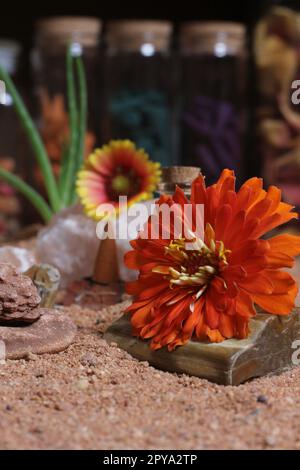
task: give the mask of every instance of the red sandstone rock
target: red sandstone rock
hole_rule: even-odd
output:
[[[37,308],[41,301],[41,299],[35,286],[29,277],[18,273],[16,269],[11,264],[0,264],[0,321],[2,322],[9,323],[18,321],[19,322],[31,323],[37,320],[41,315],[41,311]]]

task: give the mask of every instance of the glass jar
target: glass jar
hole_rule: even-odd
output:
[[[169,165],[175,162],[175,157],[172,151],[173,125],[172,100],[174,96],[172,80],[172,58],[170,52],[170,44],[172,32],[172,26],[169,22],[157,21],[115,21],[108,23],[106,37],[105,84],[105,98],[102,123],[102,137],[104,142],[113,139],[129,139],[135,142],[137,146],[145,149],[149,153],[151,160],[158,161],[164,165]]]
[[[84,17],[56,17],[48,19],[42,19],[37,24],[35,39],[35,44],[31,57],[36,103],[36,117],[42,138],[56,174],[58,174],[64,145],[69,136],[69,129],[67,109],[66,72],[66,51],[69,44],[81,52],[84,62],[87,81],[88,95],[88,129],[85,144],[85,153],[90,154],[95,145],[99,118],[96,106],[97,82],[99,59],[99,38],[101,31],[101,21],[96,18]],[[36,169],[37,178],[41,177]]]
[[[243,172],[243,146],[245,127],[245,92],[246,76],[245,29],[242,24],[226,22],[196,22],[184,24],[181,29],[180,40],[181,62],[182,75],[181,79],[182,97],[180,117],[181,137],[181,164],[200,166],[208,183],[214,182],[224,168],[234,169],[240,177]]]
[[[3,102],[0,103],[0,166],[9,171],[19,173],[21,168],[20,164],[21,150],[21,140],[22,134],[18,119],[13,107],[13,101],[11,96],[5,91]],[[19,227],[20,203],[14,189],[0,179],[0,239],[15,234]],[[8,40],[0,40],[0,65],[15,80],[18,66],[18,61],[21,49],[20,45],[16,42]]]
[[[293,8],[297,2],[279,2],[290,6],[273,6],[257,25],[254,37],[254,51],[256,66],[258,89],[257,127],[259,146],[258,152],[263,164],[262,172],[267,184],[274,184],[282,189],[283,199],[300,209],[300,122],[299,85],[293,86],[293,82],[300,79],[300,9],[298,1],[298,11]]]

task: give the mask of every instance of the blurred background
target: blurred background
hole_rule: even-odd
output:
[[[240,182],[253,175],[263,175],[267,184],[276,184],[282,188],[284,199],[300,207],[300,116],[298,107],[291,102],[291,82],[300,77],[300,1],[268,1],[256,0],[242,2],[211,0],[207,2],[146,2],[103,1],[98,4],[86,1],[81,5],[54,3],[39,6],[5,4],[1,6],[0,29],[0,63],[12,76],[38,126],[57,175],[69,129],[66,103],[65,58],[66,45],[71,41],[75,53],[83,53],[88,81],[89,119],[85,145],[85,154],[112,139],[130,138],[149,153],[150,157],[166,166],[179,164],[200,166],[209,183],[214,182],[223,168],[234,168]],[[17,173],[43,192],[43,183],[13,110],[12,101],[8,95],[5,106],[0,104],[0,165]],[[38,220],[34,211],[6,184],[0,182],[0,231],[3,237],[9,237],[21,226]]]

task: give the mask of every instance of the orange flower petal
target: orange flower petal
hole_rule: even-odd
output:
[[[225,314],[221,314],[220,316],[219,325],[219,330],[222,336],[226,338],[232,338],[234,335],[234,318]]]
[[[157,204],[176,205],[176,218],[186,227],[195,230],[196,204],[204,204],[205,231],[203,240],[197,239],[197,249],[189,251],[185,248],[186,239],[175,239],[174,226],[168,232],[169,239],[161,238],[165,223],[161,215],[149,217],[147,229],[156,221],[158,239],[138,239],[131,243],[133,251],[124,258],[128,266],[139,270],[139,279],[128,285],[127,292],[135,295],[135,302],[127,309],[131,314],[134,334],[146,339],[151,338],[150,347],[155,350],[166,346],[170,352],[191,338],[216,342],[229,338],[244,339],[249,333],[249,320],[256,315],[255,304],[272,314],[287,314],[292,310],[298,289],[290,274],[277,269],[286,266],[292,266],[294,256],[300,253],[300,238],[290,235],[280,235],[267,240],[259,240],[260,236],[279,225],[297,217],[291,205],[281,202],[280,189],[271,186],[267,191],[262,189],[262,180],[253,178],[246,182],[236,194],[234,187],[235,181],[233,172],[225,169],[216,184],[206,188],[202,175],[193,182],[191,200],[193,207],[192,221],[182,213],[182,207],[187,201],[182,191],[177,188],[174,197],[162,196]]]
[[[267,240],[270,246],[271,251],[268,257],[272,258],[277,252],[285,254],[292,257],[296,256],[300,254],[300,237],[289,234],[282,234],[271,238]]]

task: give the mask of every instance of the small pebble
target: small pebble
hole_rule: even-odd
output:
[[[277,441],[275,436],[267,436],[265,439],[266,446],[267,445],[271,447],[275,446]]]
[[[79,390],[86,390],[89,386],[89,381],[87,379],[83,378],[79,380],[76,385]]]
[[[96,355],[92,353],[86,353],[81,357],[81,359],[80,361],[82,365],[87,365],[90,367],[95,367],[97,364],[98,360]]]
[[[37,355],[32,353],[33,352],[28,352],[25,357],[25,360],[28,361],[35,361],[39,358],[38,357]]]
[[[268,400],[266,396],[262,394],[263,395],[259,395],[257,398],[257,402],[259,403],[266,404],[268,403]]]

